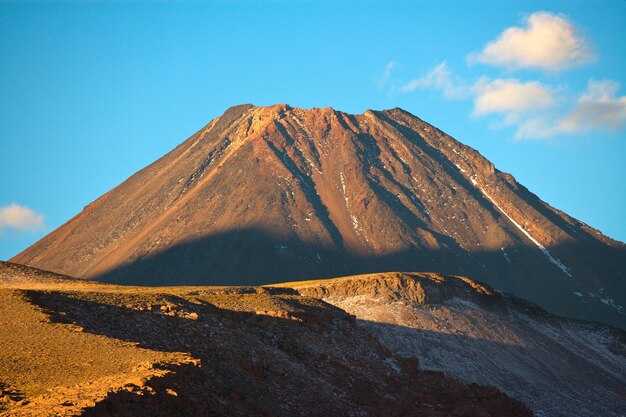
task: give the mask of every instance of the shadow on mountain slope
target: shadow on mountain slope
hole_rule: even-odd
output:
[[[358,319],[360,325],[378,337],[393,353],[403,356],[415,355],[420,358],[420,365],[423,369],[441,371],[466,383],[475,382],[497,386],[509,395],[522,401],[536,414],[558,417],[622,416],[621,412],[626,408],[626,379],[617,366],[613,369],[611,359],[605,358],[600,340],[607,338],[597,329],[597,346],[583,346],[587,334],[576,334],[574,328],[567,330],[554,322],[555,327],[543,326],[542,319],[533,325],[517,323],[513,325],[515,338],[502,343],[451,332],[461,332],[462,322],[449,321],[454,326],[450,332],[398,325]],[[624,339],[624,333],[616,329],[616,338]],[[581,338],[572,343],[568,342],[567,337],[574,339]],[[623,357],[624,351],[614,353]],[[473,315],[468,311],[468,320]]]
[[[83,416],[126,416],[295,415],[325,416],[330,415],[370,415],[375,416],[450,415],[525,416],[530,414],[521,403],[509,398],[494,388],[473,384],[465,385],[436,372],[420,372],[416,359],[395,357],[344,311],[318,300],[295,295],[289,290],[230,289],[199,290],[179,295],[151,293],[142,294],[27,291],[29,300],[43,309],[54,321],[79,325],[83,331],[135,343],[144,348],[167,352],[181,352],[191,356],[194,362],[176,365],[164,364],[158,365],[170,373],[128,385],[83,412]]]
[[[119,266],[103,274],[91,278],[106,282],[136,285],[257,285],[275,282],[327,278],[367,273],[395,271],[433,271],[444,274],[465,276],[482,281],[499,290],[513,294],[538,304],[549,312],[568,317],[594,320],[626,329],[626,316],[610,303],[625,306],[624,285],[620,280],[626,267],[626,254],[616,251],[600,251],[596,253],[585,249],[585,254],[574,244],[548,248],[551,254],[562,261],[569,269],[573,277],[563,274],[537,247],[515,246],[494,251],[470,252],[456,248],[444,248],[435,251],[417,247],[381,256],[360,256],[303,242],[295,236],[276,236],[261,229],[247,228],[185,241],[164,250]],[[589,288],[586,294],[580,292],[576,276],[592,276],[600,266],[606,270],[601,289]],[[611,294],[612,299],[607,298],[606,294]]]

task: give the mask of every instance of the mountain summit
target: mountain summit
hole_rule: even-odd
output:
[[[429,271],[468,276],[534,302],[551,312],[576,318],[595,320],[626,328],[626,247],[544,202],[474,150],[400,108],[350,115],[330,108],[305,110],[283,105],[264,107],[242,105],[231,108],[162,158],[142,170],[89,205],[71,220],[11,260],[69,275],[120,283],[148,285],[215,284],[258,284],[288,280],[322,278],[378,271]]]

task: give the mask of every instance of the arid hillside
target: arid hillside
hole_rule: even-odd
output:
[[[377,336],[393,353],[401,356],[414,355],[419,358],[421,368],[443,372],[466,383],[476,383],[492,385],[525,403],[537,416],[568,417],[624,416],[626,408],[626,332],[595,323],[562,319],[546,312],[537,306],[466,278],[419,273],[387,273],[366,275],[327,280],[276,284],[280,287],[296,289],[302,295],[321,299],[356,316],[359,326]]]
[[[313,279],[382,271],[428,271],[467,276],[536,303],[555,314],[603,322],[626,329],[626,247],[544,202],[475,151],[405,111],[396,109],[351,115],[330,108],[305,110],[282,105],[263,107],[244,105],[229,109],[182,144],[88,206],[75,217],[12,260],[16,262],[82,278],[137,285],[255,285],[284,280]]]
[[[291,288],[238,287],[125,287],[78,280],[19,265],[1,262],[0,267],[0,416],[91,416],[95,417],[222,416],[466,416],[523,417],[532,415],[524,405],[492,387],[463,383],[439,373],[421,370],[416,357],[395,355],[348,313],[317,298],[303,296]]]

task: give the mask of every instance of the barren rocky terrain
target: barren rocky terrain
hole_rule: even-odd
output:
[[[305,110],[283,105],[264,107],[244,105],[229,109],[175,149],[84,208],[78,215],[8,262],[0,262],[0,415],[7,416],[408,416],[626,417],[626,246],[545,203],[474,150],[400,108],[350,115],[330,108]],[[397,270],[438,272],[392,273]]]
[[[491,385],[524,402],[539,417],[626,416],[626,332],[599,324],[565,319],[549,314],[537,306],[465,278],[421,273],[408,274],[385,273],[318,281],[286,283],[278,286],[296,289],[302,295],[319,298],[356,316],[360,327],[375,335],[395,354],[418,356],[423,369],[441,371],[466,383],[474,382]]]
[[[0,415],[5,416],[302,416],[532,416],[524,405],[492,387],[462,383],[441,373],[422,370],[415,356],[394,354],[350,314],[315,297],[302,296],[293,288],[255,287],[125,287],[78,280],[2,261],[0,270]]]
[[[534,302],[550,312],[571,317],[602,322],[626,329],[626,247],[544,202],[475,151],[400,108],[351,115],[330,108],[305,110],[283,105],[264,107],[234,106],[163,157],[84,208],[82,212],[12,260],[16,262],[78,277],[132,285],[258,285],[270,282],[309,279],[398,270],[431,271],[472,277],[504,291]]]

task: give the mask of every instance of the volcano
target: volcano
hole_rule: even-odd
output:
[[[169,153],[84,208],[82,212],[10,261],[73,276],[121,284],[150,285],[250,285],[387,271],[429,271],[470,277],[535,303],[552,313],[626,328],[626,246],[542,201],[507,173],[500,171],[478,152],[400,108],[352,115],[329,108],[305,110],[284,105],[265,106],[241,105],[229,109]]]

